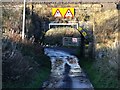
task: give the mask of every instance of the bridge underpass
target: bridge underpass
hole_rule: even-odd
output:
[[[91,22],[73,23],[69,22],[71,23],[57,23],[53,22],[55,23],[50,23],[49,25],[49,29],[50,30],[46,31],[44,44],[47,45],[45,44],[49,44],[49,46],[55,47],[53,46],[69,47],[74,47],[73,50],[77,47],[77,49],[79,49],[80,52],[79,53],[81,58],[86,56],[90,56],[91,58],[95,57],[93,55],[92,49],[93,49],[94,42],[93,39],[94,41],[93,37],[94,39],[93,32],[93,28],[88,27],[92,25],[89,24],[93,24]],[[57,37],[54,36],[61,36],[57,38]],[[48,39],[46,43],[46,38]],[[52,41],[55,43],[51,43]],[[79,50],[75,51],[77,52]],[[50,40],[51,42],[49,42]],[[86,51],[88,52],[85,52]]]
[[[46,33],[45,35],[45,39],[44,44],[46,43],[49,45],[43,50],[45,50],[45,54],[50,57],[52,65],[50,78],[49,79],[47,82],[44,82],[43,87],[44,88],[67,88],[71,89],[78,88],[88,88],[91,90],[93,90],[93,87],[91,83],[86,75],[80,66],[78,62],[79,62],[79,60],[76,56],[78,53],[80,58],[89,57],[89,53],[84,51],[89,49],[87,48],[92,48],[94,46],[90,46],[90,43],[93,43],[92,38],[89,37],[92,36],[92,30],[87,30],[90,28],[83,28],[86,27],[85,24],[78,25],[80,24],[76,23],[50,23],[49,25],[49,29]],[[73,38],[77,39],[77,42],[75,42],[79,44],[76,45],[74,41],[72,44],[72,40]],[[66,31],[68,30],[69,32],[69,36],[66,35]],[[63,36],[57,38],[60,34]],[[67,39],[67,44],[64,39],[64,38]],[[73,28],[73,32],[71,35],[71,31]],[[48,42],[46,42],[46,38],[48,38]],[[79,41],[78,42],[78,37],[81,40]],[[55,32],[56,32],[56,34],[52,34]],[[54,43],[51,43],[53,40]],[[60,42],[61,43],[55,43],[58,42]],[[93,58],[92,56],[89,58]],[[69,42],[68,40],[69,37]],[[63,33],[61,33],[62,31]],[[56,42],[55,41],[56,38]],[[63,31],[64,29],[64,32]],[[75,36],[76,35],[78,36]],[[62,40],[59,40],[60,39]],[[55,46],[56,45],[58,46]]]

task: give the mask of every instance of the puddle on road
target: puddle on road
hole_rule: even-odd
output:
[[[44,51],[47,56],[49,56],[52,64],[51,71],[50,79],[47,82],[43,83],[43,88],[91,88],[88,90],[93,90],[93,87],[88,78],[86,78],[86,76],[84,72],[82,70],[78,63],[78,61],[77,57],[74,56],[69,54],[69,53],[64,52],[59,50],[49,49],[51,48],[45,48]],[[68,70],[70,70],[66,75],[65,73],[67,72],[65,68],[65,65],[67,63],[69,67],[70,65],[70,69]]]
[[[66,63],[71,66],[70,75],[73,76],[74,76],[74,73],[80,73],[81,71],[81,69],[78,63],[78,61],[77,57],[74,56],[62,51],[50,49],[48,48],[45,49],[45,54],[50,57],[51,63],[52,63],[51,74],[53,76],[63,75],[64,74],[65,66]]]

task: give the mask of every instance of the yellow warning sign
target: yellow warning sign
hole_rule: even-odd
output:
[[[54,17],[62,17],[62,15],[59,9],[57,9],[54,15]]]
[[[57,17],[63,17],[63,8],[52,8],[52,16]]]
[[[52,8],[52,16],[57,17],[64,17],[65,18],[70,17],[74,17],[74,8]]]
[[[64,18],[70,17],[74,17],[74,8],[64,8]]]

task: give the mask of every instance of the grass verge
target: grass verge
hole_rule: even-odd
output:
[[[90,80],[93,85],[93,86],[95,89],[100,88],[119,88],[117,76],[117,71],[115,71],[112,67],[111,69],[108,65],[108,62],[105,60],[101,60],[100,62],[91,60],[87,58],[83,58],[85,59],[81,59],[79,63],[80,63],[81,66],[87,74]]]
[[[44,68],[46,67],[42,68],[39,72],[37,72],[33,79],[32,83],[31,83],[26,87],[24,88],[41,88],[44,81],[48,79],[50,73],[50,69],[48,68]]]

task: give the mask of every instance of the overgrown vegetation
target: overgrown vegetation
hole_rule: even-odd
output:
[[[45,26],[47,26],[49,22],[49,19],[44,16],[40,15],[37,14],[39,13],[34,12],[33,8],[34,9],[33,7],[31,11],[30,8],[31,7],[26,7],[25,18],[25,33],[24,31],[25,35],[25,38],[30,41],[40,43],[44,42],[43,41],[44,36],[44,32],[46,27],[42,27]],[[9,34],[11,31],[12,35],[13,33],[17,34],[21,34],[22,32],[22,22],[23,16],[22,18],[23,14],[23,7],[20,7],[23,5],[19,4],[17,7],[17,3],[12,3],[14,4],[13,7],[11,2],[11,4],[9,3],[3,3],[2,7],[3,11],[2,9],[3,18],[2,22],[3,26],[3,33],[8,34],[10,38],[12,36]]]
[[[40,88],[44,80],[45,80],[49,77],[51,66],[50,58],[45,55],[44,54],[44,48],[41,46],[40,45],[42,41],[43,29],[41,25],[41,24],[44,20],[43,17],[38,16],[38,14],[29,10],[29,8],[26,8],[26,17],[25,38],[24,43],[21,38],[22,28],[22,7],[18,7],[22,5],[20,3],[17,7],[17,3],[3,3],[2,7],[3,9],[3,21],[2,19],[3,28],[2,51],[4,53],[2,53],[3,79],[3,88]],[[15,8],[13,7],[14,5],[15,7]],[[14,4],[13,6],[11,5]]]
[[[119,60],[118,54],[119,48],[118,31],[118,27],[119,29],[118,22],[118,11],[116,10],[107,10],[103,12],[97,12],[96,15],[98,17],[95,17],[95,32],[94,32],[96,39],[95,37],[96,47],[96,53],[95,51],[96,56],[96,60],[92,60],[89,58],[80,58],[80,64],[81,66],[88,75],[89,78],[93,85],[95,89],[98,88],[120,88],[118,77],[119,75],[118,70]]]
[[[43,48],[39,45],[19,44],[15,44],[15,43],[8,40],[6,41],[4,41],[3,45],[5,45],[3,49],[3,58],[2,56],[3,62],[3,88],[35,88],[39,88],[43,85],[42,84],[49,76],[51,68],[51,63],[49,57],[48,58],[45,54],[44,56]],[[13,47],[16,47],[14,50]]]
[[[114,68],[110,68],[107,58],[103,60],[102,59],[98,61],[91,60],[88,58],[83,58],[85,59],[81,59],[79,62],[81,66],[87,74],[90,80],[93,85],[93,86],[95,89],[100,88],[120,88],[119,86],[118,79],[118,73]]]

